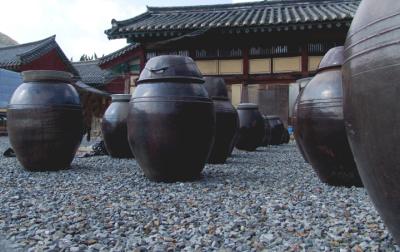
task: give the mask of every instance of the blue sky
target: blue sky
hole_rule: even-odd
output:
[[[144,1],[136,0],[13,0],[2,4],[2,12],[0,16],[0,31],[8,35],[20,43],[24,43],[42,39],[55,34],[57,35],[56,39],[67,56],[77,61],[82,54],[93,54],[94,52],[99,56],[112,52],[126,45],[125,39],[109,41],[105,35],[104,30],[112,27],[110,22],[112,18],[119,20],[130,18],[146,11],[146,6],[172,6],[212,4],[255,1],[253,0],[204,0],[200,1],[192,0],[148,0]]]

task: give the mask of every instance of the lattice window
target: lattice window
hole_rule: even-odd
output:
[[[218,57],[218,50],[216,49],[197,49],[195,52],[196,58],[205,58]]]
[[[225,48],[221,49],[218,49],[218,56],[222,58],[227,58],[242,57],[242,50],[239,48]]]
[[[224,48],[220,49],[197,49],[195,52],[196,58],[200,58],[198,59],[205,58],[237,58],[242,57],[243,53],[241,49],[239,48]]]
[[[309,43],[308,46],[308,53],[311,54],[324,54],[330,49],[339,45],[338,43],[332,42],[324,42],[326,43],[320,42],[322,43]]]
[[[152,58],[157,56],[157,54],[154,50],[153,52],[147,52],[146,55],[146,59],[148,60]]]

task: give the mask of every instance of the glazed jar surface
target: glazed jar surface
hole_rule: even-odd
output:
[[[177,181],[193,180],[199,177],[209,156],[214,139],[215,131],[215,115],[213,102],[209,98],[207,92],[203,86],[204,81],[198,69],[193,60],[187,57],[173,56],[161,56],[150,59],[142,73],[130,103],[128,119],[128,137],[131,148],[139,165],[149,179],[156,181],[172,182]]]
[[[300,97],[303,90],[299,93],[299,94],[295,101],[293,109],[292,122],[294,132],[294,136],[296,144],[297,147],[301,155],[305,161],[305,162],[309,163],[309,162],[301,142],[298,135],[297,124],[297,116],[298,102]]]
[[[19,161],[25,169],[32,171],[44,171],[65,169],[69,167],[81,142],[83,131],[83,125],[82,110],[78,93],[71,84],[71,75],[65,72],[47,71],[27,71],[22,73],[24,81],[15,91],[10,101],[7,113],[8,123],[8,132],[11,145],[14,150]]]
[[[279,117],[277,116],[266,116],[265,119],[265,124],[268,124],[268,127],[266,127],[266,135],[269,135],[268,140],[269,138],[268,144],[271,145],[278,145],[282,144],[282,139],[284,132],[285,128],[283,123]]]
[[[363,182],[371,199],[397,243],[400,244],[400,159],[399,155],[400,149],[399,143],[400,139],[399,126],[400,119],[399,112],[400,107],[399,103],[400,91],[399,87],[400,71],[400,28],[400,2],[396,0],[377,1],[371,0],[363,0],[360,5],[349,31],[345,45],[343,72],[344,82],[344,117],[349,141]]]
[[[129,103],[131,95],[127,94],[117,94],[112,96],[112,102],[106,111],[103,117],[102,124],[102,132],[106,149],[110,156],[117,158],[134,158],[128,142],[127,129],[127,120],[129,109]]]
[[[250,103],[243,103],[238,105],[237,109],[239,117],[239,124],[240,122],[238,137],[236,144],[236,148],[241,150],[252,151],[256,150],[257,147],[261,146],[263,140],[265,135],[265,126],[263,118],[261,114],[258,109],[258,105]]]
[[[296,130],[300,144],[302,145],[310,163],[318,175],[321,181],[334,186],[363,186],[347,139],[343,117],[343,108],[342,101],[343,97],[342,86],[342,78],[341,65],[343,61],[343,47],[337,47],[330,50],[323,58],[316,76],[306,86],[299,99],[297,113],[297,126]]]
[[[238,117],[237,112],[229,100],[225,83],[223,78],[211,77],[204,77],[205,81],[204,86],[206,89],[209,96],[212,100],[214,104],[215,113],[216,121],[216,127],[215,140],[207,163],[212,163],[216,164],[221,163],[225,163],[226,160],[231,153],[231,148],[234,143],[234,139],[237,129]]]

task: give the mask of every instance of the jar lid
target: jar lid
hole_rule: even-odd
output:
[[[280,116],[275,115],[271,115],[269,116],[264,116],[265,119],[279,119],[280,121]]]
[[[228,93],[224,79],[220,77],[204,77],[204,86],[206,89],[210,98],[213,99],[224,99],[228,98]]]
[[[258,105],[253,103],[243,103],[239,104],[237,108],[238,110],[243,109],[258,109]]]
[[[47,70],[30,70],[28,71],[23,71],[22,74],[23,80],[24,82],[43,81],[57,81],[62,82],[71,83],[73,75],[71,73],[63,71]]]
[[[182,82],[187,81],[198,83],[204,83],[203,77],[195,62],[190,57],[173,55],[164,55],[151,58],[147,63],[141,73],[139,78],[137,82],[138,84],[146,82],[161,81],[178,81]]]
[[[124,101],[129,102],[131,98],[131,94],[115,94],[111,95],[111,97],[113,102],[115,101],[126,102]]]
[[[340,67],[343,65],[344,59],[344,47],[342,46],[338,46],[340,47],[335,47],[329,50],[325,55],[321,61],[318,68],[317,72],[330,68]]]

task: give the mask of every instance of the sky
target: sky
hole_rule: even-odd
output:
[[[247,2],[256,0],[154,0],[42,0],[12,0],[2,4],[0,19],[0,32],[8,35],[19,43],[25,43],[40,40],[56,34],[56,40],[67,56],[75,61],[79,60],[80,56],[84,54],[91,55],[95,53],[99,56],[106,55],[126,45],[126,39],[110,40],[109,41],[103,30],[111,28],[111,19],[122,20],[133,17],[146,11],[146,6],[173,6],[228,3]]]

